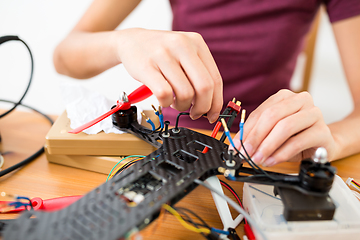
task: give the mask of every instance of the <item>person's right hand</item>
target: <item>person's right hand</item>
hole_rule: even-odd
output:
[[[118,56],[120,61],[132,77],[149,87],[158,100],[161,106],[166,107],[170,106],[180,111],[184,111],[190,108],[190,118],[196,119],[207,113],[208,118],[211,123],[217,120],[223,104],[223,89],[222,80],[220,74],[213,58],[206,44],[200,34],[188,32],[182,32],[164,31],[140,29],[128,29],[119,31],[118,48]]]

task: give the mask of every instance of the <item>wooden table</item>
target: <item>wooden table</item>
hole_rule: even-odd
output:
[[[44,154],[23,168],[19,170],[0,178],[0,192],[5,192],[20,195],[27,196],[31,198],[38,197],[45,199],[58,197],[84,194],[101,184],[106,180],[107,175],[92,172],[50,163],[48,163]],[[0,149],[5,159],[4,169],[24,159],[44,145],[46,132],[51,128],[46,119],[37,113],[16,111],[1,119],[0,120],[0,135],[2,139]],[[221,222],[214,205],[210,192],[202,186],[199,186],[176,205],[188,208],[196,212],[211,226],[217,228],[222,228]],[[198,239],[202,237],[199,234],[186,229],[172,216],[167,214],[161,222],[155,221],[142,232],[144,239]],[[345,180],[349,177],[353,177],[356,181],[360,181],[360,154],[332,163],[338,169],[338,175]],[[298,172],[298,163],[284,163],[269,169],[273,171],[292,173]],[[243,184],[238,182],[231,182],[229,183],[241,197]],[[0,219],[16,218],[17,214],[1,214]],[[236,229],[240,237],[243,235],[243,230],[241,225]]]

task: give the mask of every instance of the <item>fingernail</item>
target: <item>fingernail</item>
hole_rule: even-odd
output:
[[[190,118],[193,120],[195,120],[201,117],[201,115],[194,115],[196,116],[190,115]]]
[[[256,152],[252,158],[253,161],[258,164],[261,163],[261,162],[263,158],[263,154],[259,151],[257,152]]]
[[[217,114],[213,114],[210,116],[208,116],[208,119],[211,124],[215,122],[218,118],[219,115]]]
[[[251,156],[253,153],[253,148],[251,144],[247,142],[245,142],[244,145],[244,147],[246,151],[248,154],[249,155]],[[240,152],[244,155],[246,154],[243,148],[241,148]],[[240,144],[240,140],[237,139],[239,142]]]
[[[274,157],[271,157],[267,158],[262,164],[261,162],[262,166],[266,167],[270,167],[276,164],[276,159]]]

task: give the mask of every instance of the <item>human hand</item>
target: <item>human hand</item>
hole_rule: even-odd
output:
[[[171,106],[180,111],[184,111],[190,108],[190,118],[196,119],[207,113],[208,118],[211,123],[216,121],[223,105],[222,80],[214,60],[206,44],[200,35],[196,33],[163,31],[140,29],[126,29],[119,32],[119,36],[118,53],[119,59],[132,77],[149,87],[158,100],[161,106],[166,107]]]
[[[244,147],[255,163],[265,166],[272,166],[279,163],[287,161],[299,161],[312,156],[318,147],[325,147],[328,152],[328,158],[331,159],[334,155],[336,145],[329,128],[324,121],[320,109],[314,106],[312,98],[308,92],[294,93],[288,90],[281,90],[269,98],[250,114],[244,125],[244,135],[243,137]],[[241,149],[241,144],[239,138],[239,133],[237,133],[234,139],[235,148]],[[240,151],[244,152],[242,148]]]

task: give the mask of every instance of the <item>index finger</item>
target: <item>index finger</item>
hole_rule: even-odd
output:
[[[222,79],[219,71],[208,47],[203,39],[200,34],[196,33],[188,33],[188,35],[192,40],[194,44],[194,50],[196,50],[192,53],[197,55],[192,59],[199,59],[198,65],[192,65],[195,63],[189,63],[189,61],[183,61],[182,63],[186,68],[187,74],[192,74],[192,77],[189,76],[190,80],[198,94],[195,97],[194,105],[191,111],[193,117],[197,117],[203,115],[201,114],[207,113],[209,121],[213,122],[217,120],[223,104],[223,88]],[[196,70],[193,72],[191,72],[192,69]]]
[[[244,141],[244,143],[250,131],[254,128],[258,121],[262,113],[271,106],[282,101],[287,98],[295,94],[292,91],[284,89],[279,91],[275,94],[271,96],[252,112],[249,116],[244,124],[244,138],[243,136]]]

